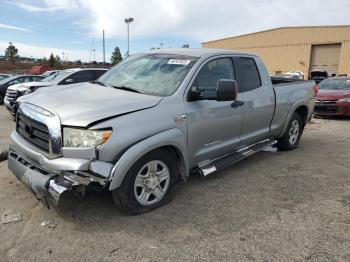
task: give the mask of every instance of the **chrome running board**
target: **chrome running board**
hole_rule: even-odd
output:
[[[213,160],[209,161],[206,162],[198,166],[199,171],[201,175],[206,176],[224,168],[234,164],[260,151],[264,149],[277,143],[277,141],[273,139],[267,139],[265,140],[264,140],[244,148],[238,150],[234,152]]]

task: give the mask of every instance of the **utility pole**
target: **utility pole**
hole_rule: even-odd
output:
[[[103,63],[105,66],[105,31],[103,28]]]
[[[125,23],[127,24],[127,51],[126,56],[128,57],[130,56],[129,43],[129,24],[134,21],[134,18],[130,18],[132,17],[125,19]]]

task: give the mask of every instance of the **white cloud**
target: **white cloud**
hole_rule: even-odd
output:
[[[15,26],[6,24],[0,23],[0,28],[5,29],[15,30],[20,31],[26,32],[30,32],[32,31],[26,28]]]
[[[93,59],[93,54],[88,51],[82,51],[65,49],[50,47],[41,47],[18,42],[13,42],[13,44],[18,50],[20,56],[29,57],[41,58],[46,57],[47,59],[50,55],[52,53],[61,57],[63,52],[65,59],[72,61],[80,59],[85,62],[89,61]],[[4,41],[0,41],[0,50],[4,50],[8,47],[9,43]],[[97,61],[102,61],[102,52],[96,52],[96,57]]]
[[[172,36],[196,39],[200,41],[251,32],[283,26],[289,26],[335,24],[350,24],[349,7],[349,0],[322,1],[318,0],[287,0],[283,1],[277,0],[219,0],[215,1],[209,0],[150,0],[146,1],[132,0],[76,0],[76,4],[85,10],[84,15],[84,22],[93,34],[105,29],[108,37],[124,37],[126,29],[124,19],[128,17],[134,17],[135,21],[130,25],[132,37]]]
[[[77,7],[76,2],[75,0],[42,0],[43,3],[40,6],[31,4],[25,3],[22,1],[17,1],[9,2],[7,3],[13,4],[27,11],[32,12],[50,12],[54,11],[61,10],[69,9]]]
[[[349,7],[349,0],[334,0],[330,1],[312,0],[248,0],[146,0],[142,1],[138,0],[34,0],[29,1],[16,0],[12,3],[30,12],[59,11],[74,12],[80,14],[74,25],[87,29],[91,35],[100,34],[101,30],[105,28],[107,37],[112,38],[125,37],[126,26],[124,20],[127,16],[136,18],[130,28],[133,38],[156,37],[180,37],[202,41],[278,27],[285,26],[317,25],[332,24],[350,24]]]

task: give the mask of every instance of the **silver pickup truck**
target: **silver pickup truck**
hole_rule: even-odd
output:
[[[22,97],[16,117],[16,129],[11,135],[8,164],[13,173],[30,188],[33,193],[49,207],[57,205],[63,193],[71,190],[83,196],[87,187],[110,190],[117,206],[127,214],[140,214],[154,209],[170,201],[174,195],[174,187],[178,181],[185,180],[194,171],[206,176],[237,162],[273,144],[282,151],[296,148],[305,126],[313,112],[317,87],[313,81],[302,81],[273,85],[262,60],[254,54],[224,50],[198,49],[164,49],[135,54],[110,70],[96,81],[67,87],[50,87]]]

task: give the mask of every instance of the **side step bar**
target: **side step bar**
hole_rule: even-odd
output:
[[[234,152],[213,160],[202,165],[198,166],[200,174],[204,176],[206,176],[213,173],[226,167],[234,164],[260,151],[264,149],[277,143],[277,141],[273,139],[267,139],[265,140],[264,140]]]

